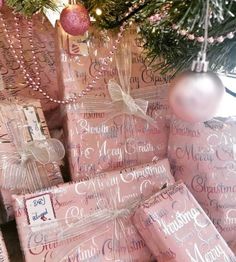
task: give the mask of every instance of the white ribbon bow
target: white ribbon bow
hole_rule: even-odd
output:
[[[147,101],[143,99],[135,99],[129,94],[125,92],[124,91],[120,85],[115,81],[114,80],[110,80],[108,84],[108,90],[111,98],[113,102],[122,102],[125,106],[122,112],[121,110],[119,114],[125,113],[128,114],[134,115],[141,118],[145,120],[152,125],[156,126],[156,124],[155,120],[147,115],[148,105],[148,101]]]
[[[125,206],[121,208],[117,207],[117,205],[115,201],[115,197],[112,196],[112,191],[109,191],[108,197],[112,202],[113,207],[108,207],[98,210],[93,213],[82,218],[76,218],[75,216],[68,227],[67,223],[65,218],[53,220],[46,223],[43,222],[41,225],[25,225],[30,230],[31,234],[37,230],[40,234],[45,235],[41,242],[36,242],[30,248],[36,248],[40,246],[61,241],[65,241],[72,238],[76,237],[80,239],[80,243],[74,242],[75,245],[73,249],[70,244],[69,249],[59,249],[54,253],[55,257],[59,257],[61,258],[60,262],[62,262],[77,250],[79,246],[91,239],[97,234],[104,234],[104,231],[99,232],[99,228],[104,229],[104,225],[108,225],[113,227],[113,231],[110,236],[114,242],[124,241],[123,244],[128,244],[127,240],[126,225],[123,220],[127,220],[131,215],[140,203],[141,199],[136,199],[132,201],[128,201]],[[112,256],[117,258],[111,261],[121,261],[120,253],[116,254],[116,250],[112,250]],[[131,256],[128,252],[126,261],[133,261]],[[28,242],[24,244],[26,251],[28,247]],[[48,234],[48,230],[50,227],[50,234]],[[114,224],[110,224],[111,221]]]
[[[0,182],[1,186],[6,189],[10,189],[15,191],[20,190],[20,192],[32,192],[42,188],[49,185],[47,172],[43,166],[49,163],[58,162],[64,158],[65,152],[64,148],[62,144],[59,140],[50,138],[44,140],[34,141],[30,143],[26,143],[19,149],[13,152],[0,151],[0,168],[2,171]],[[37,164],[38,162],[42,165],[39,172]]]

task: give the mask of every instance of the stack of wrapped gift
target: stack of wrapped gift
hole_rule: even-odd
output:
[[[10,201],[13,205],[21,247],[26,261],[44,262],[95,261],[149,262],[153,261],[192,262],[200,261],[205,262],[236,262],[236,257],[194,197],[182,182],[176,182],[171,172],[167,154],[169,134],[168,106],[166,97],[168,85],[148,70],[144,63],[138,45],[133,49],[132,36],[127,36],[114,57],[113,64],[115,68],[113,77],[105,70],[102,78],[97,83],[97,90],[76,103],[66,104],[62,111],[64,119],[65,142],[72,182],[63,185],[58,165],[64,154],[63,147],[58,140],[50,139],[42,113],[36,101],[24,99],[0,103],[1,132],[4,143],[0,144],[1,192],[7,191]],[[99,48],[105,49],[94,32],[90,45],[94,49],[90,54],[87,39],[68,37],[57,23],[60,57],[61,83],[61,97],[70,98],[79,93],[78,83],[85,87],[97,75],[88,75],[100,66],[100,61],[96,59]],[[83,69],[79,65],[86,64]]]
[[[165,159],[152,164],[101,174],[95,178],[81,182],[66,184],[35,193],[22,196],[14,196],[15,202],[14,206],[21,245],[26,261],[46,261],[50,262],[81,261],[123,261],[150,262],[156,260],[162,262],[171,261],[176,262],[191,261],[189,262],[200,261],[235,262],[236,258],[233,253],[208,217],[187,188],[182,182],[175,183],[170,171],[169,162]]]
[[[158,162],[136,167],[115,171],[100,174],[95,178],[81,182],[66,184],[39,192],[22,196],[14,196],[14,206],[16,218],[22,249],[24,253],[26,261],[124,261],[137,261],[141,262],[152,261],[152,256],[145,243],[136,230],[131,221],[131,215],[140,202],[146,199],[164,187],[173,184],[174,180],[170,172],[169,161],[166,159]]]

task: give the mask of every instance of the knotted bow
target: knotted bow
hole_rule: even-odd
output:
[[[122,113],[130,114],[136,116],[145,120],[150,124],[156,126],[156,121],[155,123],[154,119],[147,115],[148,103],[149,102],[143,99],[134,99],[130,94],[126,93],[116,81],[112,80],[110,80],[108,84],[108,90],[111,98],[114,103],[118,102],[122,102],[123,104],[122,110],[115,115],[124,114]]]
[[[30,230],[30,234],[32,237],[32,233],[37,235],[37,231],[42,235],[42,242],[35,241],[34,246],[32,242],[30,248],[35,248],[49,244],[64,241],[66,242],[75,238],[79,240],[74,242],[74,248],[71,245],[65,246],[61,249],[54,251],[54,256],[61,259],[59,262],[65,261],[65,258],[69,257],[80,250],[84,243],[101,235],[106,234],[105,231],[109,231],[108,236],[112,241],[112,246],[121,244],[125,247],[127,245],[126,261],[133,261],[130,253],[128,247],[130,244],[127,234],[127,224],[132,223],[127,220],[140,203],[141,199],[137,198],[137,197],[130,201],[127,201],[124,206],[118,206],[117,199],[112,195],[115,193],[108,189],[105,194],[107,199],[109,199],[107,202],[97,197],[98,210],[94,210],[92,214],[81,217],[73,217],[68,225],[65,218],[55,220],[41,223],[41,225],[27,225]],[[111,261],[122,261],[124,255],[117,251],[116,248],[112,248]],[[97,192],[95,187],[93,192]],[[25,242],[26,247],[29,245]],[[103,204],[99,204],[100,200]],[[50,234],[48,233],[50,229]]]
[[[15,151],[0,151],[0,168],[2,172],[0,179],[0,184],[2,188],[9,189],[15,192],[19,192],[24,193],[29,192],[33,192],[37,190],[50,185],[48,178],[48,172],[45,165],[51,163],[58,162],[64,158],[65,152],[64,148],[62,144],[59,140],[55,139],[51,139],[37,140],[27,143],[23,140],[23,127],[20,128],[16,120],[11,120],[7,124],[13,143],[15,147]]]
[[[130,83],[132,59],[131,47],[129,41],[123,43],[121,50],[116,54],[116,64],[118,72],[119,77],[120,85],[114,80],[110,80],[108,84],[108,90],[113,103],[122,102],[123,105],[120,111],[116,115],[116,116],[124,113],[136,116],[145,120],[150,124],[156,126],[156,122],[151,117],[147,115],[148,105],[149,102],[143,99],[134,99],[130,94]]]

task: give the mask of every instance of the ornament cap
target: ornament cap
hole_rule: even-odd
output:
[[[194,71],[199,73],[203,72],[207,72],[208,70],[209,63],[206,59],[206,53],[199,52],[197,59],[198,60],[194,60],[192,64],[191,71]]]

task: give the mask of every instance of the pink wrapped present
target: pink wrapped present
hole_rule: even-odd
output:
[[[128,261],[144,262],[151,261],[151,255],[144,242],[139,235],[130,221],[130,217],[133,211],[140,201],[150,196],[168,184],[173,184],[174,181],[169,169],[169,164],[167,159],[158,162],[137,167],[101,174],[94,179],[70,184],[66,184],[39,192],[22,196],[14,196],[15,200],[14,208],[16,216],[16,220],[22,248],[26,261],[43,261],[47,262],[54,261]]]
[[[104,64],[104,58],[108,56],[117,38],[117,33],[98,30],[96,27],[91,26],[87,35],[81,36],[69,36],[63,29],[58,21],[56,26],[57,34],[57,52],[58,74],[60,86],[61,96],[68,98],[80,93],[83,90],[98,76],[99,70]],[[136,89],[148,87],[158,87],[169,82],[169,76],[162,76],[159,72],[155,72],[145,64],[145,58],[142,53],[143,49],[140,45],[136,28],[132,28],[124,37],[130,41],[132,53],[131,75],[129,81],[130,89]],[[111,79],[119,80],[119,75],[115,60],[115,54],[109,64],[110,65],[105,67],[99,80],[96,80],[95,88],[90,93],[97,97],[109,97],[108,89],[107,89],[110,78]]]
[[[46,19],[42,17],[39,13],[38,15],[33,16],[33,41],[35,56],[38,63],[40,74],[41,88],[51,96],[58,99],[58,89],[56,72],[55,59],[54,29]],[[4,29],[2,22],[0,28],[0,72],[2,76],[6,92],[12,96],[18,95],[26,97],[41,99],[42,107],[44,111],[49,111],[56,108],[58,105],[45,98],[41,93],[33,91],[26,85],[23,73],[10,47],[6,37],[6,33]],[[20,17],[19,20],[20,38],[22,43],[24,60],[27,67],[27,72],[35,79],[35,66],[33,58],[32,50],[29,39],[30,39],[28,32],[29,25],[27,24],[27,20]],[[10,37],[17,54],[19,55],[19,43],[16,37],[16,30],[13,12],[6,8],[1,8],[1,12],[8,29]]]
[[[194,124],[196,125],[186,123],[177,119],[172,119],[169,142],[169,158],[174,171],[174,174],[177,180],[179,179],[183,180],[210,218],[220,233],[228,243],[232,249],[236,252],[236,241],[235,237],[236,231],[236,199],[235,195],[236,189],[236,180],[234,177],[236,170],[235,143],[236,139],[236,119],[232,118],[224,119],[216,118],[205,123]]]
[[[62,143],[55,139],[51,139],[49,134],[39,100],[21,98],[17,97],[7,101],[0,102],[0,175],[0,182],[2,202],[5,207],[5,220],[9,220],[13,218],[12,200],[10,196],[14,193],[21,193],[32,192],[45,187],[56,185],[63,182],[59,166],[60,161],[64,156],[64,149]]]
[[[65,125],[66,148],[68,155],[72,180],[76,181],[93,176],[98,173],[115,169],[137,165],[149,162],[157,158],[161,159],[166,157],[167,153],[168,133],[168,126],[165,117],[160,115],[162,110],[159,109],[155,101],[158,96],[157,90],[150,90],[149,104],[147,110],[147,115],[143,118],[139,116],[125,114],[123,104],[119,102],[117,103],[104,102],[104,100],[94,99],[89,100],[88,98],[82,103],[75,106],[68,107],[65,120],[66,126]],[[136,91],[133,97],[142,98],[144,95],[141,89]],[[146,97],[149,95],[146,92]]]
[[[3,236],[0,230],[0,261],[3,262],[7,262],[11,261],[9,259],[7,250],[4,239],[3,240]]]
[[[179,262],[187,261],[191,262],[202,261],[216,261],[218,262],[227,261],[231,262],[236,261],[236,258],[203,210],[187,188],[183,183],[179,182],[159,192],[143,203],[135,212],[133,218],[133,222],[148,246],[159,262],[164,262],[168,261]]]
[[[108,88],[110,99],[88,96],[78,104],[71,105],[66,107],[65,124],[66,147],[69,159],[72,180],[76,181],[90,177],[98,173],[111,170],[143,164],[152,161],[152,159],[161,159],[166,157],[167,153],[168,131],[168,124],[166,118],[168,112],[168,108],[166,96],[162,96],[169,86],[165,85],[161,88],[149,87],[130,90],[129,79],[130,81],[132,59],[131,58],[131,48],[129,43],[124,43],[123,47],[116,57],[117,68],[120,81],[120,85],[114,80],[110,80],[108,84]]]

